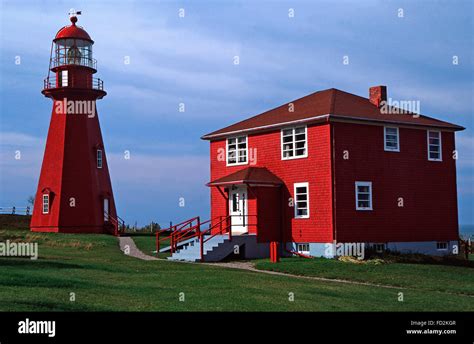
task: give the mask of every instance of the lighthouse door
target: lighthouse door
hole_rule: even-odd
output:
[[[104,199],[104,221],[107,222],[109,221],[109,199],[105,198]]]
[[[241,186],[230,190],[229,195],[229,214],[231,217],[231,228],[232,234],[243,234],[248,232],[247,227],[247,221],[246,217],[247,213],[247,191],[245,187]]]

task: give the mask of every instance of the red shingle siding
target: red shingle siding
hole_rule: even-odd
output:
[[[308,158],[288,160],[281,160],[281,133],[280,129],[271,132],[249,135],[248,139],[249,157],[255,157],[253,149],[256,149],[256,161],[255,165],[226,166],[226,161],[218,161],[219,152],[225,152],[226,140],[211,141],[211,180],[215,180],[231,173],[250,166],[265,167],[284,182],[282,199],[285,204],[283,208],[284,230],[287,234],[284,240],[300,242],[332,242],[332,208],[330,130],[329,124],[321,125],[308,126],[307,134],[308,150]],[[293,197],[294,191],[293,183],[309,182],[310,219],[294,219],[294,208],[288,206],[289,197]],[[211,187],[211,217],[224,216],[228,213],[225,200],[216,188]],[[279,231],[274,221],[269,219],[268,213],[262,213],[258,221],[259,226],[266,226],[259,234],[259,241],[267,241],[275,239],[268,229],[272,228],[272,233]],[[273,203],[267,209],[273,212],[275,216],[279,216],[280,211],[279,206]],[[256,214],[256,205],[249,200],[248,214]],[[261,210],[265,197],[261,197],[258,205]],[[265,188],[258,188],[258,193],[265,192]]]
[[[336,196],[336,240],[344,242],[392,242],[458,240],[456,176],[455,161],[452,157],[454,148],[454,132],[442,132],[442,162],[428,161],[427,154],[427,130],[404,128],[399,128],[400,152],[384,152],[384,127],[342,123],[334,123],[335,149]],[[373,211],[355,211],[355,181],[371,181],[373,190]],[[343,160],[343,150],[349,150],[349,160]],[[405,207],[398,207],[398,197],[403,197]]]

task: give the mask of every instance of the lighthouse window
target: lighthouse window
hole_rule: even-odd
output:
[[[294,202],[295,214],[295,218],[309,218],[309,202],[308,187],[308,183],[294,183]]]
[[[42,203],[42,213],[44,214],[48,214],[49,212],[49,194],[43,194]]]
[[[307,157],[307,127],[297,127],[295,128],[289,128],[281,130],[281,143],[282,159],[284,160],[298,158],[303,157]]]
[[[67,63],[70,64],[80,64],[81,60],[81,53],[77,47],[75,46],[71,46],[73,47],[70,47],[67,53]]]
[[[372,183],[370,182],[356,182],[355,184],[356,200],[356,210],[372,210]]]
[[[247,139],[246,135],[241,137],[236,137],[227,139],[227,165],[232,165],[247,164]]]
[[[433,161],[442,161],[441,144],[441,132],[437,131],[428,131],[427,133],[428,149],[428,160]]]
[[[59,76],[60,78],[59,83],[61,87],[67,87],[68,85],[68,71],[66,70],[64,70],[60,72]]]
[[[102,150],[97,150],[97,168],[102,168],[103,164],[103,158],[102,154],[103,154]]]

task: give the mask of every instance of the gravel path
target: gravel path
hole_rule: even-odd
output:
[[[135,243],[131,237],[119,237],[119,242],[120,248],[124,253],[124,254],[143,260],[159,260],[155,257],[144,254],[141,250],[140,251],[137,247]]]

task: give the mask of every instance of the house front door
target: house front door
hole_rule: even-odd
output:
[[[243,186],[235,187],[230,190],[229,197],[229,214],[231,217],[231,230],[233,235],[243,234],[248,232],[247,227],[247,188]]]

